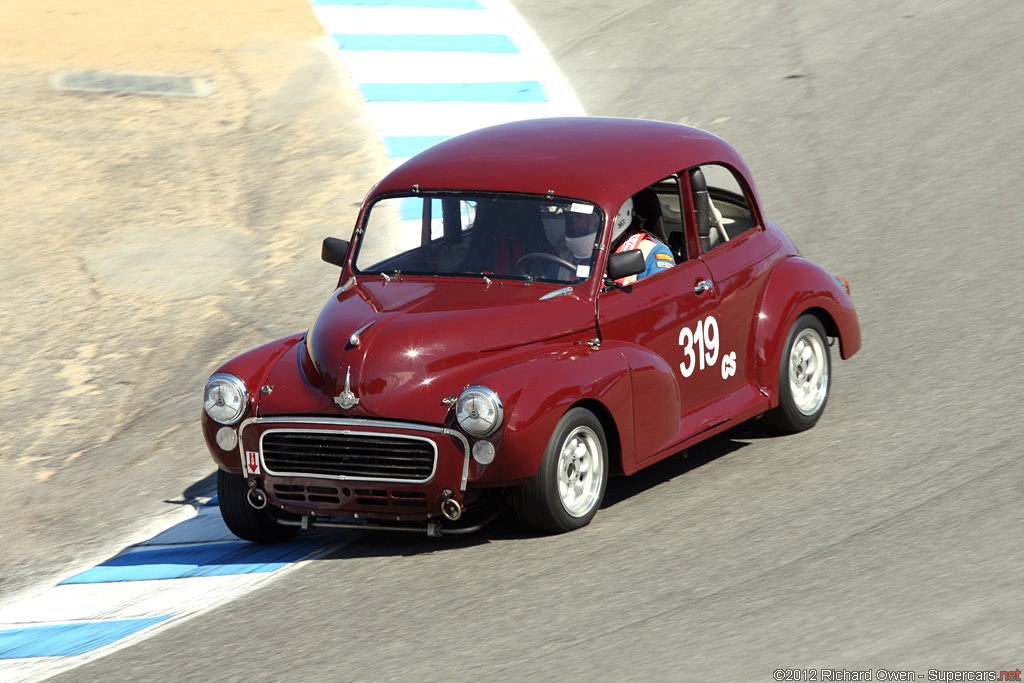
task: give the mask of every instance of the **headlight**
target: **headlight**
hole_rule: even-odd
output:
[[[219,423],[230,424],[238,420],[244,413],[249,399],[247,390],[243,382],[236,376],[225,373],[217,373],[207,381],[204,391],[204,409],[209,417]]]
[[[503,407],[496,393],[487,387],[481,386],[470,386],[460,396],[456,405],[456,417],[459,424],[466,432],[477,437],[484,437],[490,435],[500,427],[503,419]]]

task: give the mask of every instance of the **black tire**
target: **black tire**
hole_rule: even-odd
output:
[[[551,533],[560,533],[580,528],[590,523],[600,506],[606,489],[609,469],[607,440],[600,421],[589,411],[583,408],[573,408],[562,417],[554,429],[536,474],[532,480],[515,492],[513,500],[517,515],[524,524]]]
[[[763,422],[768,430],[782,434],[791,434],[806,430],[814,426],[824,412],[831,383],[831,364],[827,334],[820,320],[814,315],[804,314],[793,324],[780,357],[778,390],[779,405],[766,413]]]
[[[257,543],[270,544],[281,542],[294,536],[299,528],[279,524],[268,508],[258,509],[251,506],[247,500],[248,485],[244,476],[218,469],[217,484],[218,498],[221,515],[229,530],[239,538]]]

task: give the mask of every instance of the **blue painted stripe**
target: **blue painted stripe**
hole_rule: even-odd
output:
[[[383,138],[389,158],[403,158],[410,157],[444,140],[448,139],[448,136],[388,136]]]
[[[273,572],[301,559],[326,544],[329,538],[313,537],[270,546],[242,543],[203,545],[138,551],[125,554],[64,580],[60,584],[75,584],[184,578],[203,576],[218,576]]]
[[[519,52],[515,44],[508,36],[501,34],[455,34],[447,35],[425,34],[332,34],[331,37],[341,50],[389,50],[443,52],[470,52],[500,54],[513,54]]]
[[[434,9],[485,9],[477,0],[314,0],[314,5],[323,6],[377,7],[429,8]]]
[[[66,624],[33,626],[15,629],[0,630],[0,659],[26,658],[79,655],[113,643],[172,617],[169,616],[112,621],[84,622]]]
[[[545,102],[547,99],[541,83],[536,81],[521,81],[515,82],[428,83],[359,83],[359,88],[367,101],[394,102],[484,102],[488,103],[521,102]]]

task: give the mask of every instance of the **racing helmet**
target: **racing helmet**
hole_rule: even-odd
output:
[[[592,211],[593,207],[589,207],[591,211],[574,211],[569,214],[565,234],[565,242],[577,260],[584,260],[591,256],[600,228],[601,223],[598,212]]]
[[[614,244],[623,234],[632,222],[633,212],[633,199],[631,197],[626,199],[614,218],[612,233],[612,243]]]

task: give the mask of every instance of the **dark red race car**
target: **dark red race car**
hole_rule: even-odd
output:
[[[241,538],[264,543],[284,539],[300,528],[337,526],[463,533],[478,528],[510,499],[524,523],[556,533],[587,525],[599,508],[611,473],[630,474],[754,416],[781,433],[813,427],[825,409],[831,380],[830,344],[837,338],[841,358],[850,358],[861,346],[860,326],[845,283],[804,258],[782,231],[764,218],[747,166],[727,143],[707,132],[664,122],[599,118],[528,120],[492,127],[449,139],[415,156],[385,177],[364,200],[351,241],[325,239],[321,257],[341,268],[339,283],[307,331],[259,347],[224,364],[206,383],[202,423],[206,442],[218,467],[219,505],[228,528]]]

